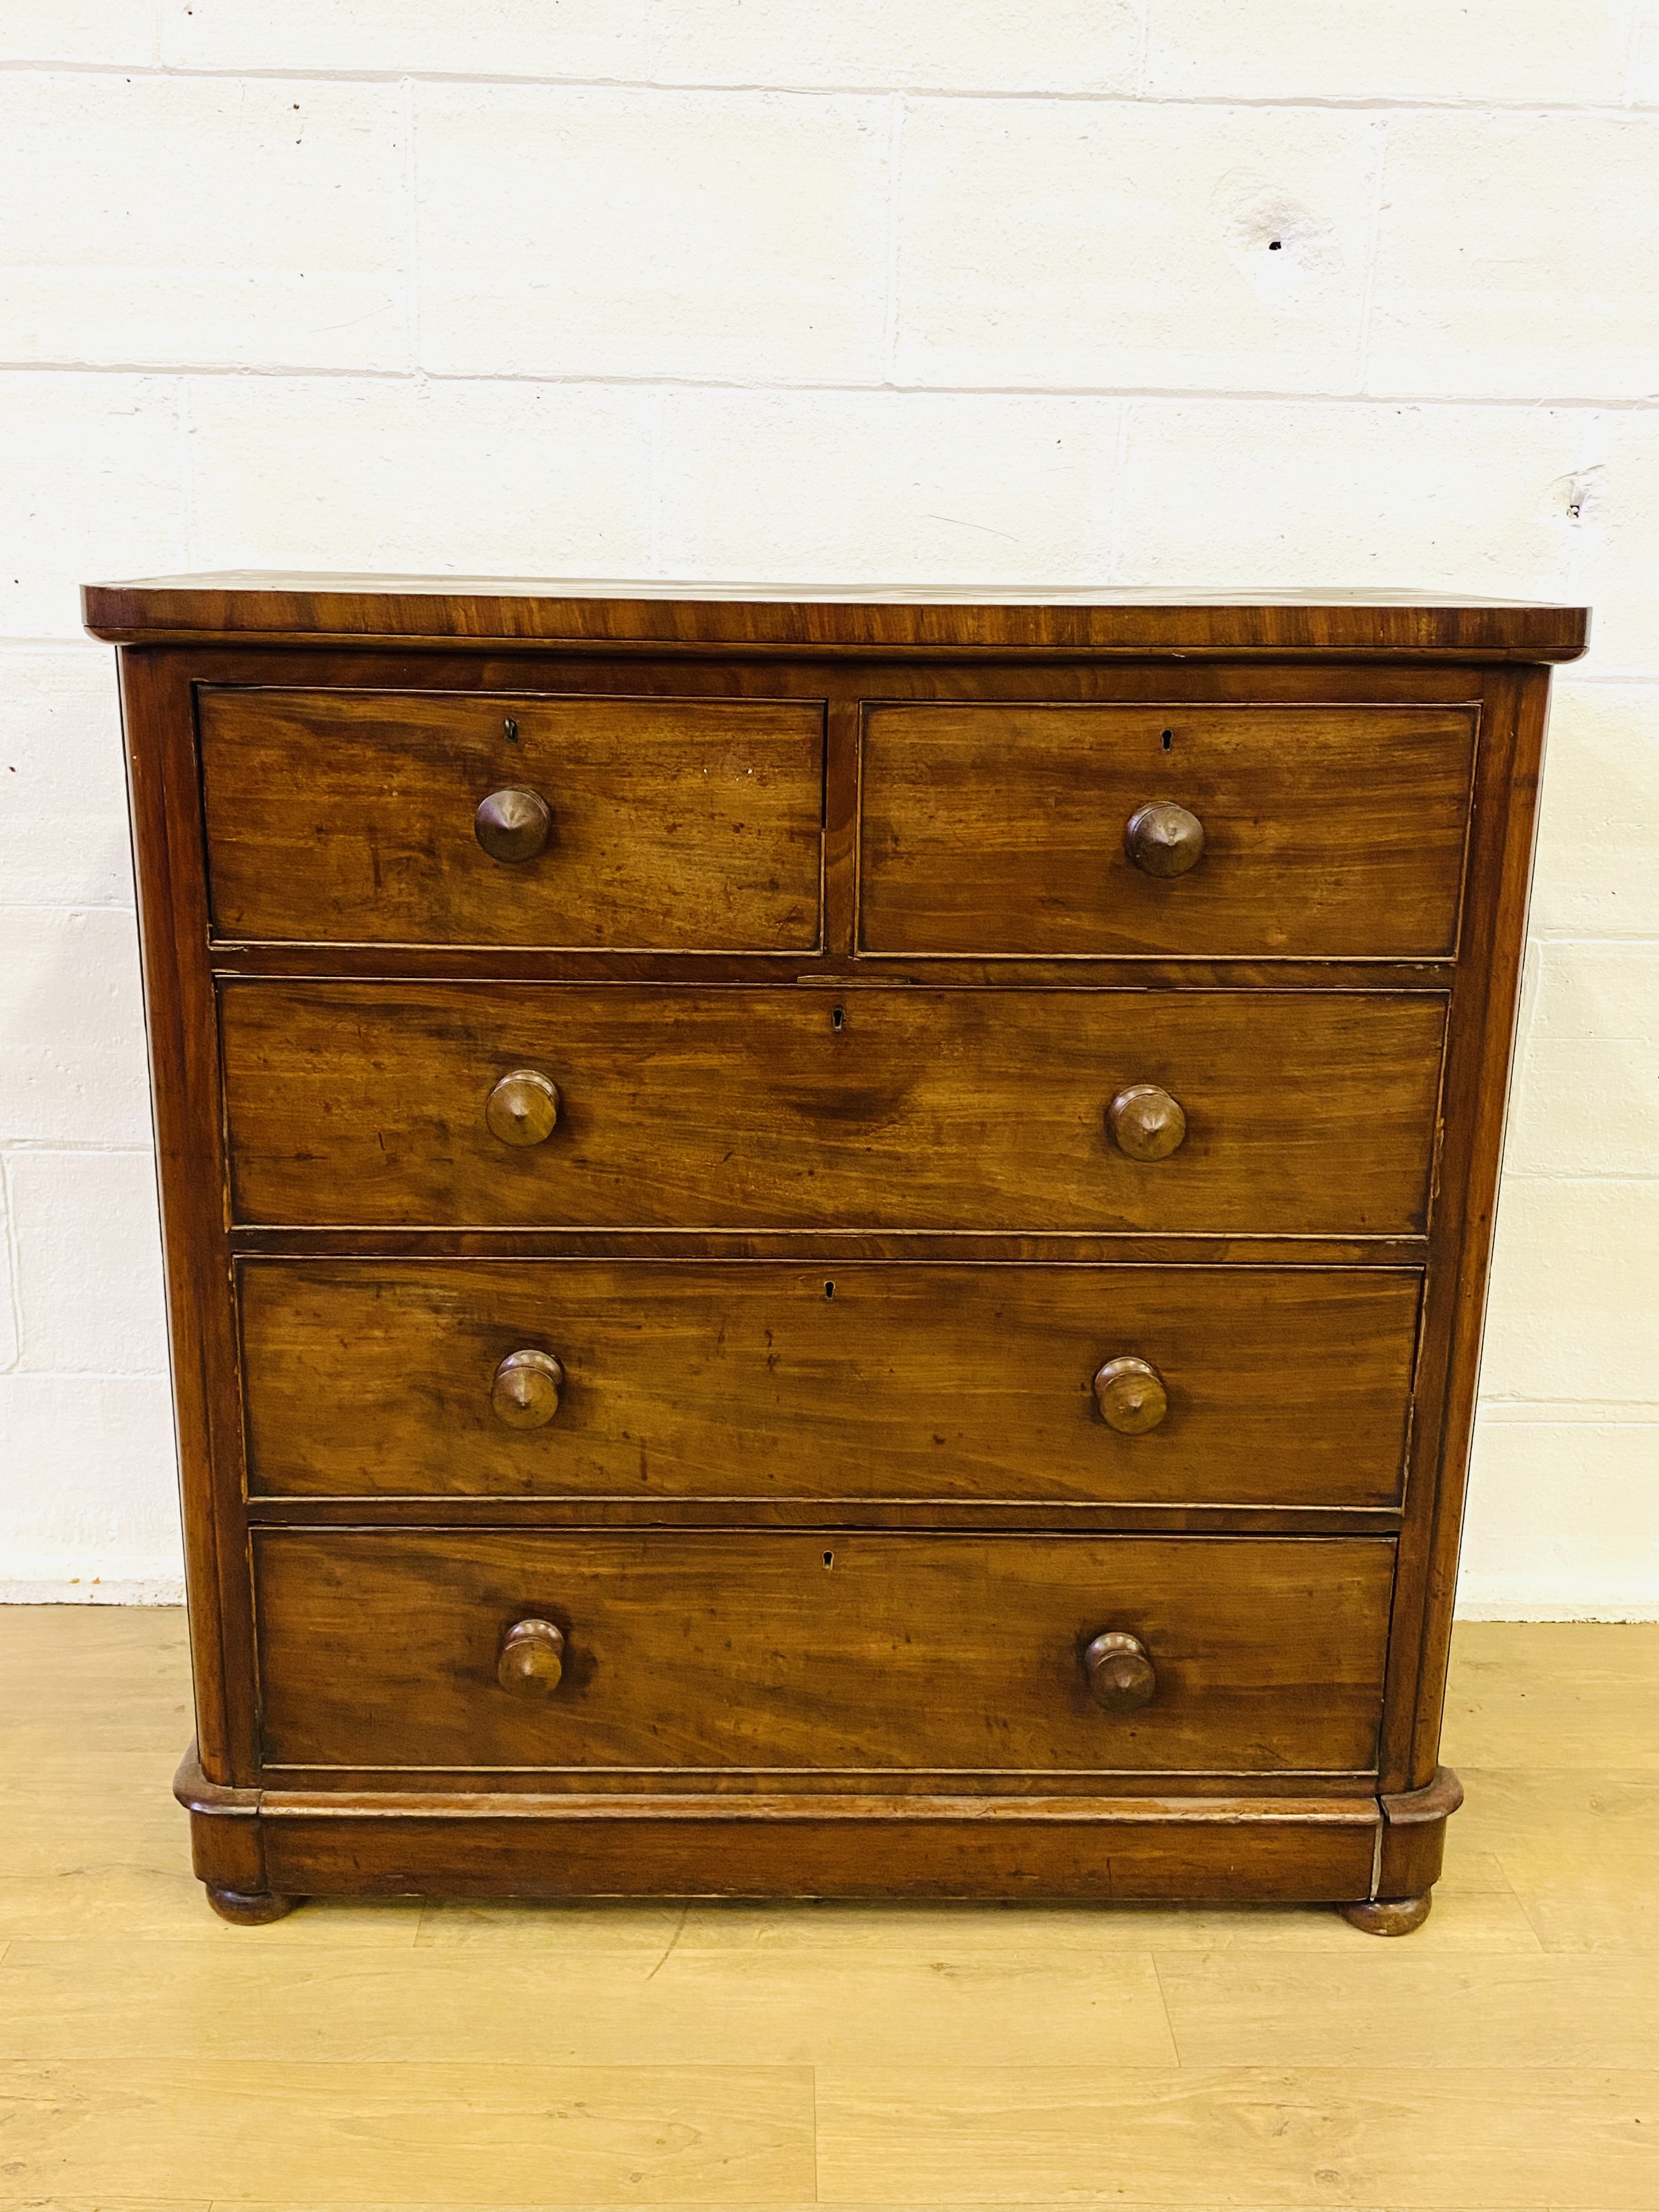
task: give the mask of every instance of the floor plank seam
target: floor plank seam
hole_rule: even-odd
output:
[[[819,2145],[817,2081],[818,2067],[815,2064],[808,2069],[812,2173],[812,2202],[816,2204],[823,2202]]]
[[[1158,1990],[1170,2046],[1176,2067],[1179,2069],[1183,2064],[1179,2041],[1176,2035],[1158,1950],[1153,1947],[1149,1952],[1155,1983]]]
[[[689,1899],[684,1905],[666,1947],[644,1978],[647,1984],[654,1979],[679,1944],[691,1910],[691,1904]]]

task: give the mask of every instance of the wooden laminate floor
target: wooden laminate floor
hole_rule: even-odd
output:
[[[1364,1937],[1327,1911],[1009,1907],[311,1905],[266,1929],[231,1929],[202,1902],[168,1784],[190,1728],[182,1614],[65,1607],[0,1609],[0,2207],[409,2206],[1064,2207],[1245,2212],[1659,2212],[1659,1626],[1466,1626],[1458,1636],[1445,1747],[1468,1790],[1428,1927],[1398,1943]]]

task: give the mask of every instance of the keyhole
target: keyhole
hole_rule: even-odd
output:
[[[824,1296],[827,1300],[833,1299],[835,1295],[836,1286],[833,1280],[826,1280],[824,1286]]]
[[[1172,750],[1173,732],[1170,729],[1165,729],[1162,733],[1162,743],[1163,750],[1168,752]]]
[[[832,1011],[831,1017],[832,1029],[839,1032],[844,1028],[845,1019],[845,1012],[843,1007],[836,1006]]]
[[[503,731],[506,741],[516,744],[519,740],[519,725],[516,720],[510,718],[505,718],[503,723]]]
[[[834,1561],[834,1554],[832,1551],[826,1551],[823,1555],[823,1565],[825,1570],[830,1570],[833,1568]]]

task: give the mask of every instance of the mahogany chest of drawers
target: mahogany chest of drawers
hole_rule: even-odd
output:
[[[259,1920],[324,1893],[1328,1899],[1381,1933],[1421,1920],[1458,1790],[1437,1749],[1550,664],[1583,649],[1582,612],[1504,605],[810,599],[601,587],[223,576],[89,588],[88,623],[121,650],[169,1291],[199,1735],[179,1776],[201,1879],[228,1917]]]

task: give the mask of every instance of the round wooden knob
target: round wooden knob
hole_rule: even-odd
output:
[[[1096,1371],[1093,1390],[1102,1417],[1109,1427],[1125,1436],[1139,1436],[1155,1429],[1164,1419],[1169,1404],[1163,1379],[1151,1363],[1135,1355],[1122,1355],[1107,1361]]]
[[[525,787],[507,787],[488,795],[479,805],[475,816],[475,833],[479,845],[493,858],[502,862],[521,862],[540,854],[548,841],[551,810],[538,793]]]
[[[1170,1093],[1156,1085],[1139,1084],[1127,1087],[1113,1099],[1107,1111],[1111,1133],[1120,1150],[1131,1159],[1144,1163],[1161,1161],[1174,1153],[1182,1145],[1188,1131],[1184,1109]]]
[[[1145,1644],[1127,1632],[1104,1632],[1093,1638],[1084,1651],[1083,1662],[1092,1697],[1106,1711],[1126,1714],[1148,1705],[1158,1689],[1157,1674]]]
[[[1189,872],[1201,858],[1206,842],[1202,822],[1187,809],[1173,802],[1161,801],[1145,805],[1129,817],[1125,828],[1124,842],[1128,857],[1143,873],[1157,878],[1173,878]]]
[[[544,1619],[532,1618],[514,1622],[502,1635],[496,1674],[501,1686],[511,1693],[525,1697],[545,1696],[556,1688],[562,1678],[565,1638],[559,1627]]]
[[[485,1106],[486,1124],[493,1135],[507,1145],[523,1147],[542,1143],[551,1134],[558,1121],[560,1104],[559,1091],[549,1078],[536,1070],[517,1069],[502,1077],[491,1090]]]
[[[523,1349],[507,1355],[495,1369],[491,1394],[492,1410],[505,1425],[517,1429],[530,1429],[544,1425],[557,1413],[564,1374],[558,1359],[538,1349]]]

